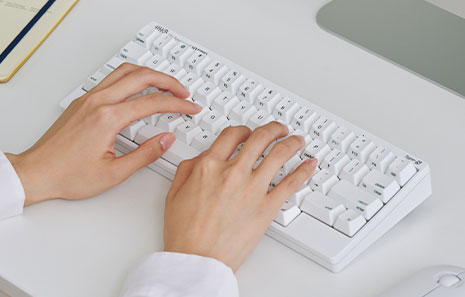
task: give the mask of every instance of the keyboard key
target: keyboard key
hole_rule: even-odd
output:
[[[166,132],[174,132],[177,127],[178,126],[185,123],[184,119],[178,114],[172,113],[166,113],[162,115],[161,115],[157,123],[157,127],[161,129]]]
[[[202,75],[204,69],[210,64],[211,60],[207,55],[199,51],[196,51],[192,56],[188,58],[185,64],[185,69],[189,72],[193,72],[200,76]]]
[[[216,136],[213,134],[207,131],[203,131],[202,133],[196,135],[193,140],[192,143],[192,147],[198,150],[199,151],[204,151],[210,148],[211,144],[216,140]]]
[[[155,39],[161,35],[161,32],[156,29],[157,24],[154,22],[150,22],[152,23],[148,24],[141,29],[136,35],[136,42],[148,49],[150,49],[151,46]]]
[[[118,57],[114,57],[109,61],[101,68],[101,72],[107,75],[109,74],[121,65],[121,64],[126,62]]]
[[[134,141],[135,138],[139,130],[146,125],[144,121],[138,120],[140,121],[135,121],[121,131],[120,134],[125,137],[132,141]]]
[[[395,158],[394,154],[390,151],[382,146],[378,146],[370,155],[368,159],[367,164],[370,169],[374,169],[378,170],[382,173],[386,172],[387,168]]]
[[[352,159],[356,158],[364,163],[366,162],[369,156],[373,151],[375,147],[374,143],[369,139],[363,136],[362,136],[360,137],[359,137],[351,144],[349,149],[348,154]]]
[[[168,161],[176,166],[178,166],[180,162],[185,161],[183,160],[191,159],[198,156],[200,153],[199,151],[183,142],[178,140],[176,140],[172,145],[169,150],[165,152],[162,158]]]
[[[404,158],[398,157],[389,165],[387,172],[388,175],[396,179],[400,186],[404,186],[416,173],[417,171],[413,163],[410,161]]]
[[[352,237],[357,232],[366,224],[366,220],[363,217],[363,216],[353,210],[349,209],[337,217],[334,227],[338,230],[350,237]]]
[[[209,81],[213,83],[214,85],[218,85],[220,81],[220,80],[228,71],[228,70],[224,63],[217,61],[213,61],[204,69],[201,76],[205,81]]]
[[[189,122],[185,122],[185,123],[178,126],[177,127],[175,131],[176,138],[181,141],[185,143],[190,145],[196,135],[202,133],[202,129],[194,124]]]
[[[273,178],[271,182],[271,185],[274,187],[280,184],[283,179],[287,176],[283,169],[279,169],[277,173]]]
[[[313,141],[308,145],[306,147],[304,151],[301,156],[302,160],[314,158],[318,160],[318,165],[319,165],[325,156],[331,152],[331,148],[320,140],[316,139]]]
[[[369,193],[373,193],[381,199],[385,204],[400,190],[400,186],[393,178],[383,174],[378,171],[374,170],[368,173],[363,179],[360,185],[362,188],[366,189]]]
[[[282,167],[282,168],[286,174],[288,174],[292,172],[303,162],[301,158],[297,155],[295,155],[289,159]]]
[[[194,53],[194,49],[190,46],[185,43],[181,42],[178,42],[170,51],[168,55],[168,59],[170,63],[175,63],[183,67],[187,59]]]
[[[215,134],[222,129],[228,120],[223,114],[219,113],[216,111],[210,111],[203,117],[200,123],[200,127],[203,129]]]
[[[223,92],[215,99],[214,100],[212,104],[212,109],[217,111],[225,115],[225,116],[229,116],[229,115],[231,111],[234,107],[235,106],[240,103],[239,99],[236,96],[229,92]]]
[[[166,59],[158,55],[153,55],[145,64],[145,66],[157,71],[162,71],[167,68],[170,64]]]
[[[269,114],[264,110],[259,110],[248,119],[247,124],[248,127],[253,130],[257,128],[275,120],[273,116]]]
[[[339,181],[338,177],[330,172],[326,169],[322,169],[321,171],[314,175],[311,179],[309,183],[309,185],[313,191],[318,191],[325,195],[329,192],[329,191],[335,184],[339,182]]]
[[[255,105],[257,109],[262,109],[271,114],[273,113],[274,108],[279,102],[282,98],[280,94],[274,90],[269,88],[268,88],[264,90],[263,90],[261,94],[259,94],[255,101],[254,105]]]
[[[333,121],[327,118],[322,116],[313,124],[311,129],[310,130],[310,134],[313,138],[317,138],[321,140],[326,143],[327,143],[329,138],[334,131],[338,128],[336,123]]]
[[[177,44],[176,40],[167,34],[163,33],[154,41],[150,49],[150,50],[154,55],[158,55],[164,58],[167,58],[168,56],[169,51]]]
[[[143,126],[138,132],[134,140],[134,142],[140,145],[141,144],[142,144],[149,139],[164,132],[166,132],[157,127],[151,126]]]
[[[222,90],[230,92],[234,94],[238,91],[239,88],[243,83],[246,80],[244,76],[236,70],[230,70],[226,75],[221,78],[220,87]]]
[[[257,109],[251,104],[245,101],[242,101],[234,107],[233,108],[229,116],[230,119],[240,124],[245,125],[250,117],[256,113]]]
[[[209,107],[211,106],[214,99],[221,94],[221,90],[215,85],[212,82],[208,81],[206,83],[199,88],[196,92],[193,99],[202,103],[206,106]]]
[[[276,222],[280,224],[285,227],[287,227],[301,212],[299,208],[295,205],[286,202],[281,208],[274,220]]]
[[[321,168],[323,169],[327,169],[331,172],[336,175],[340,175],[339,174],[346,165],[351,161],[349,157],[348,156],[337,149],[333,149],[329,154],[324,157],[322,162],[321,163]]]
[[[175,78],[178,80],[179,80],[187,74],[186,70],[179,65],[172,63],[174,64],[170,64],[167,68],[165,68],[162,72]]]
[[[304,212],[313,217],[321,221],[330,226],[333,226],[338,216],[345,212],[346,210],[345,206],[331,198],[326,196],[319,192],[313,192],[307,196],[302,203],[300,209]]]
[[[369,168],[363,163],[357,159],[353,159],[355,160],[352,160],[344,167],[339,175],[340,178],[348,181],[355,185],[359,185],[363,178],[364,177],[370,172]]]
[[[345,127],[340,127],[330,136],[328,144],[331,148],[340,150],[341,152],[346,153],[352,143],[356,138],[356,135],[351,131]]]
[[[339,202],[343,204],[350,209],[352,209],[359,213],[363,215],[366,220],[370,220],[383,206],[383,202],[375,196],[345,180],[341,180],[341,181],[334,185],[328,193],[328,196]]]
[[[120,57],[125,61],[139,65],[144,65],[147,61],[148,59],[152,57],[152,54],[144,47],[137,43],[133,41],[131,41],[124,47],[123,47],[120,53]]]
[[[160,118],[161,114],[156,114],[149,116],[143,119],[144,121],[147,125],[156,126],[157,123],[159,118]]]
[[[197,90],[199,88],[205,83],[198,75],[193,72],[188,72],[179,82],[189,90],[190,94],[195,94],[195,93]]]
[[[291,120],[294,115],[300,108],[298,104],[294,100],[287,98],[283,98],[275,107],[273,111],[273,115],[276,119],[281,120],[282,120],[288,124],[291,124]]]
[[[210,112],[210,109],[206,107],[204,107],[199,113],[195,114],[183,114],[182,117],[184,120],[193,122],[194,124],[198,125],[204,116],[209,112]],[[198,104],[200,102],[194,102]],[[195,101],[190,100],[193,102]]]
[[[288,202],[297,206],[300,207],[304,199],[308,196],[313,192],[309,186],[305,185],[304,185],[288,199]]]
[[[88,92],[101,82],[105,77],[106,75],[100,71],[98,71],[93,74],[93,75],[89,77],[85,83],[84,82],[83,89],[87,92]]]
[[[291,121],[292,126],[296,129],[300,129],[306,132],[307,133],[309,133],[312,126],[316,121],[319,117],[319,115],[315,112],[308,108],[300,108],[292,118]]]
[[[240,100],[243,100],[249,103],[254,104],[256,98],[263,90],[264,89],[262,85],[254,80],[249,79],[246,81],[240,86],[238,92],[237,90],[237,95]]]

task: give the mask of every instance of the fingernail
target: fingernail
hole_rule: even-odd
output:
[[[313,167],[316,167],[318,163],[318,160],[313,158],[311,159],[309,159],[304,162]]]
[[[189,94],[187,97],[191,96],[190,95],[190,91],[188,87],[186,86],[184,86],[185,90],[186,90],[187,94]]]
[[[164,151],[168,150],[172,145],[176,139],[176,137],[171,133],[167,133],[161,137],[159,141],[161,146],[163,150]]]
[[[201,105],[194,103],[193,103],[195,106],[197,111],[201,111],[203,108]]]

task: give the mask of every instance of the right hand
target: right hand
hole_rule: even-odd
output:
[[[200,255],[214,258],[226,264],[235,271],[252,251],[283,204],[312,174],[318,162],[314,159],[307,160],[277,186],[269,192],[269,184],[274,176],[284,163],[303,147],[304,141],[302,137],[292,136],[276,144],[257,169],[252,169],[255,163],[269,145],[275,140],[288,134],[287,128],[276,121],[252,131],[245,126],[233,127],[225,129],[211,147],[198,157],[181,163],[166,199],[164,233],[165,251]],[[238,145],[245,142],[241,150],[233,159],[229,160]]]

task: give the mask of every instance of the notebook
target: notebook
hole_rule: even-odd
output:
[[[70,10],[75,5],[78,0],[0,0],[0,82],[7,82],[14,74],[25,62],[47,37]]]

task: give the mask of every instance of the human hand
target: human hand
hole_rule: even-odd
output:
[[[274,176],[286,161],[305,145],[302,137],[292,136],[276,144],[257,168],[253,169],[255,163],[269,145],[275,140],[288,134],[287,128],[277,122],[272,122],[251,132],[249,128],[243,126],[226,128],[209,149],[198,157],[181,163],[166,198],[164,231],[165,251],[193,254],[214,258],[228,265],[235,271],[252,251],[283,204],[312,174],[318,162],[314,159],[307,160],[269,192],[269,184]],[[229,160],[238,145],[245,142],[239,153],[231,160]]]
[[[97,86],[85,95],[73,101],[60,117],[34,146],[19,155],[7,154],[23,185],[26,195],[25,206],[52,198],[79,199],[86,198],[102,192],[122,182],[139,169],[155,161],[175,142],[175,136],[171,133],[163,133],[154,137],[143,144],[136,150],[122,157],[116,157],[113,145],[117,133],[134,121],[156,113],[173,112],[195,114],[202,110],[199,106],[182,99],[189,96],[188,91],[175,79],[162,73],[134,65],[125,63],[109,75]],[[159,93],[155,93],[139,97],[130,101],[125,100],[149,87],[154,87],[171,92],[174,96]]]

